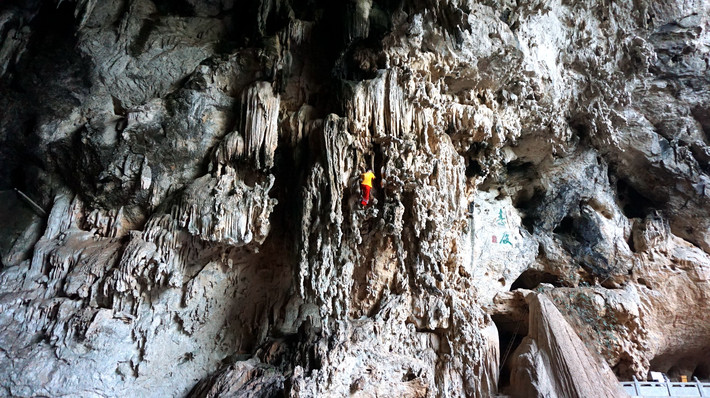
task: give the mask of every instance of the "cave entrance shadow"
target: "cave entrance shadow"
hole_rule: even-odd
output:
[[[521,274],[512,284],[510,290],[523,289],[531,290],[536,288],[542,283],[550,284],[556,287],[562,287],[563,285],[559,276],[548,272],[532,269],[528,269]]]
[[[671,381],[679,381],[682,376],[686,376],[690,381],[696,378],[702,382],[710,382],[710,347],[700,348],[696,347],[688,347],[679,352],[671,352],[656,356],[650,362],[650,371],[660,372],[666,374]]]
[[[498,392],[504,395],[511,385],[510,380],[512,369],[511,361],[514,353],[527,335],[527,326],[521,324],[521,322],[510,323],[500,319],[496,323],[495,318],[494,321],[498,330],[500,360],[499,369]]]

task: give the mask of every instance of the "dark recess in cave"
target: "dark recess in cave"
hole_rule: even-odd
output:
[[[620,208],[627,218],[644,218],[649,214],[657,207],[654,202],[637,191],[627,180],[619,179],[616,183],[616,190]]]
[[[189,17],[194,16],[195,12],[194,6],[185,0],[153,0],[153,4],[154,3],[160,15],[165,15],[185,17]]]
[[[706,381],[710,381],[710,362],[706,362],[708,363],[699,364],[695,369],[692,376],[698,378],[699,380]]]
[[[556,287],[561,287],[562,284],[559,276],[543,271],[531,269],[528,269],[521,274],[512,284],[510,290],[523,289],[533,290],[542,283],[546,283],[551,284]]]
[[[473,178],[479,176],[485,177],[488,173],[488,171],[484,169],[484,165],[480,162],[482,152],[486,150],[487,144],[483,142],[475,142],[468,148],[464,157],[466,162],[466,167],[465,174],[467,178]],[[484,181],[484,186],[486,183]]]
[[[151,33],[158,25],[157,19],[155,20],[145,20],[139,31],[137,35],[130,45],[128,50],[131,56],[138,58],[146,49],[145,45],[146,45]]]
[[[505,164],[507,174],[517,174],[526,173],[524,174],[530,173],[534,171],[534,166],[532,162],[527,162],[518,160],[514,160]]]
[[[498,331],[500,360],[499,367],[498,390],[500,394],[506,394],[510,386],[510,377],[512,372],[511,361],[514,353],[528,334],[528,309],[524,301],[519,303],[520,307],[514,312],[502,314],[491,314],[491,318],[495,324]]]
[[[558,226],[554,228],[553,233],[561,235],[569,235],[573,237],[576,235],[575,230],[574,219],[569,216],[565,216],[558,225]]]
[[[542,206],[545,196],[545,192],[541,187],[536,187],[533,191],[532,197],[526,198],[519,196],[513,197],[513,206],[521,212],[522,216],[521,223],[529,233],[533,233],[535,227],[539,225],[541,221],[539,217],[540,212],[538,209]]]
[[[299,222],[302,218],[303,201],[304,197],[301,193],[299,182],[305,180],[307,167],[304,167],[304,163],[309,161],[310,149],[308,141],[304,140],[291,150],[293,155],[286,154],[283,148],[289,147],[280,141],[274,156],[274,166],[272,170],[276,178],[270,196],[278,200],[270,218],[272,225],[277,226],[288,236],[297,236],[300,226]],[[295,242],[289,242],[288,250],[296,256],[295,248],[291,244]]]
[[[700,381],[706,382],[710,382],[710,348],[706,347],[700,347],[696,344],[694,347],[690,348],[683,347],[677,348],[672,352],[667,352],[654,358],[650,362],[650,371],[655,371],[664,373],[673,381],[678,381],[681,375],[686,375],[690,381],[696,376]]]
[[[524,214],[521,220],[522,225],[526,228],[527,231],[532,234],[534,231],[534,226],[535,220],[534,216],[526,214]]]
[[[482,176],[482,168],[480,164],[477,160],[468,160],[468,164],[465,171],[465,174],[467,178],[472,178],[478,176]]]
[[[384,68],[385,62],[384,58],[379,54],[381,49],[381,41],[369,38],[358,42],[350,47],[336,65],[335,72],[336,76],[341,79],[357,81],[373,79],[377,76],[377,71]]]
[[[382,53],[382,40],[391,30],[390,12],[385,11],[388,7],[388,1],[382,6],[376,1],[372,3],[369,15],[367,36],[359,38],[350,37],[354,15],[356,11],[356,5],[352,2],[345,3],[344,9],[340,10],[339,15],[344,21],[340,28],[342,33],[342,41],[345,45],[345,51],[340,53],[334,69],[335,76],[341,79],[358,81],[375,78],[378,70],[386,69],[386,60]]]
[[[698,105],[691,109],[691,113],[696,120],[700,123],[702,130],[704,134],[705,142],[710,142],[710,108],[705,108]]]
[[[568,119],[568,125],[571,131],[575,134],[576,138],[579,142],[587,144],[589,141],[589,128],[586,121],[592,119],[587,115],[577,115],[573,118]]]
[[[523,339],[527,335],[514,331],[504,331],[500,329],[498,334],[499,340],[500,364],[499,370],[498,389],[500,393],[505,393],[510,386],[510,378],[512,370],[511,368],[510,361],[515,351],[520,345]]]
[[[51,2],[45,2],[30,25],[33,32],[25,52],[17,65],[9,64],[7,72],[0,81],[0,109],[7,115],[12,115],[13,123],[7,126],[7,133],[0,142],[0,161],[3,165],[0,175],[0,189],[18,188],[37,197],[42,196],[36,191],[40,185],[35,179],[31,168],[46,169],[45,156],[36,146],[40,140],[35,131],[38,117],[48,118],[65,115],[74,106],[78,105],[81,98],[88,89],[87,72],[88,68],[76,49],[74,3],[64,2],[58,6]]]

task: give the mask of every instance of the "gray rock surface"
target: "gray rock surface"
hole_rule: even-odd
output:
[[[644,378],[650,370],[709,379],[710,190],[710,1],[642,0],[631,2],[544,0],[419,1],[233,0],[10,0],[0,6],[0,390],[5,396],[272,396],[313,397],[334,396],[481,397],[529,394],[525,373],[544,380],[536,394],[580,393],[561,369],[596,369],[606,380]],[[359,175],[370,167],[376,175],[371,205],[360,206]],[[557,344],[542,343],[541,325],[558,325]],[[535,306],[522,299],[531,290],[551,299]]]

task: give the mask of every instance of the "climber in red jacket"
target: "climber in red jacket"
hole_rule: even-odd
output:
[[[370,193],[372,186],[372,180],[376,178],[374,174],[371,169],[366,170],[368,171],[361,175],[361,184],[360,184],[362,195],[361,203],[364,207],[369,203]]]

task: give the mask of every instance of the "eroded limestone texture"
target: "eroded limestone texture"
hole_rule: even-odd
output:
[[[602,396],[620,396],[614,379],[645,378],[649,370],[710,379],[710,303],[710,189],[710,3],[706,0],[569,1],[211,0],[31,0],[0,3],[0,396],[189,396],[390,397],[586,396],[596,374]],[[359,205],[358,176],[371,167],[376,176],[371,205]],[[36,209],[12,189],[20,189],[43,210]],[[590,372],[574,381],[575,368]]]

